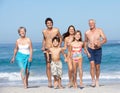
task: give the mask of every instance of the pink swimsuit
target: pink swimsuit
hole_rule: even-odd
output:
[[[74,46],[72,49],[72,59],[76,62],[78,62],[79,59],[82,58],[82,46],[77,46],[79,47]]]

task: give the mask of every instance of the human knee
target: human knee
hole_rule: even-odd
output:
[[[51,68],[48,64],[47,69],[48,70],[52,69]]]
[[[79,67],[79,70],[82,71],[82,67]]]
[[[92,71],[94,68],[95,70],[95,66],[91,66]]]
[[[98,63],[96,66],[96,70],[99,71],[100,69],[100,65]]]
[[[74,72],[74,76],[78,75],[77,74],[77,72]]]
[[[73,72],[72,68],[69,68],[69,72],[72,73]]]
[[[94,63],[91,63],[90,67],[91,65],[91,69],[94,69],[95,67]]]

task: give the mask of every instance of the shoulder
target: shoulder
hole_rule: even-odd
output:
[[[71,42],[70,46],[72,46],[76,43],[74,42],[75,41]]]
[[[67,41],[69,38],[70,37],[65,37],[65,41]]]
[[[20,39],[17,39],[16,42],[17,45],[20,41]]]
[[[59,31],[59,29],[55,27],[53,27],[54,32],[55,31]]]
[[[53,32],[58,33],[59,33],[59,29],[54,27],[53,30]]]
[[[16,41],[16,43],[19,43],[21,41],[19,37]]]
[[[47,30],[48,29],[45,29],[41,32],[44,34]]]
[[[20,41],[20,38],[19,38],[15,41],[18,42]]]
[[[100,28],[96,28],[96,29],[99,33],[103,33],[103,30]]]
[[[82,46],[84,44],[81,40],[80,43]]]
[[[31,42],[31,39],[27,37],[26,36],[26,41]]]
[[[90,30],[89,28],[85,33],[85,34],[89,34]]]
[[[26,40],[30,40],[30,38],[28,37],[26,37]]]
[[[96,30],[101,31],[102,31],[102,28],[96,28]]]

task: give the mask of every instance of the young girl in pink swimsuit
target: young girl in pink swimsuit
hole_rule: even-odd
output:
[[[71,59],[73,63],[73,67],[74,79],[74,88],[77,88],[77,70],[79,67],[79,71],[80,75],[79,73],[80,77],[80,87],[83,87],[82,76],[83,78],[82,64],[82,49],[83,45],[81,32],[78,30],[77,30],[74,37],[74,41],[70,44],[70,49],[69,56]]]

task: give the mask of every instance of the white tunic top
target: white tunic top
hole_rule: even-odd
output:
[[[18,44],[18,52],[25,54],[30,54],[29,48],[29,44],[24,45]]]

